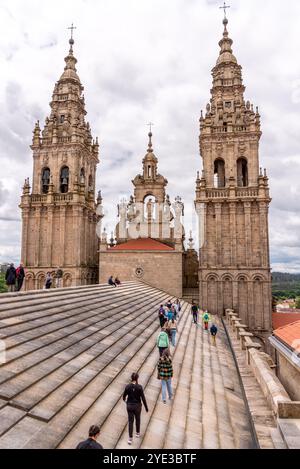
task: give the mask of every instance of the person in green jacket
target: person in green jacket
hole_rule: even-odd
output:
[[[202,317],[205,329],[206,330],[208,330],[209,320],[210,322],[210,316],[207,310],[206,310],[203,315]]]
[[[157,339],[157,345],[159,349],[159,351],[160,357],[161,357],[164,351],[164,350],[169,348],[169,337],[164,327],[162,327],[161,331]]]

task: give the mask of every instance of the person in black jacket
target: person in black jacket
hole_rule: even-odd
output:
[[[25,276],[25,272],[23,264],[21,263],[19,267],[18,267],[16,271],[17,283],[17,291],[20,291],[22,288]]]
[[[128,385],[126,387],[123,394],[123,400],[127,403],[128,421],[129,436],[128,443],[130,445],[132,444],[133,434],[133,430],[134,418],[136,425],[136,437],[139,438],[140,436],[140,428],[141,418],[142,402],[143,402],[146,412],[148,412],[148,408],[144,393],[142,386],[138,384],[138,380],[139,376],[137,373],[133,373],[131,377],[131,383]]]
[[[89,430],[89,437],[88,439],[81,442],[77,445],[76,449],[103,449],[102,445],[100,444],[96,441],[100,434],[100,430],[99,426],[95,425],[92,425]]]
[[[7,269],[5,277],[7,287],[9,292],[14,292],[16,287],[16,270],[13,263],[12,263],[8,269]]]

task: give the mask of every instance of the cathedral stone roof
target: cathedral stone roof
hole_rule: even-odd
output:
[[[133,239],[126,242],[113,247],[109,251],[122,251],[120,250],[131,251],[174,251],[174,248],[155,240],[151,238],[140,238],[136,239]]]
[[[300,335],[300,320],[293,323],[275,330],[274,333],[275,337],[282,341],[283,342],[291,348],[294,349],[296,341],[299,341]]]

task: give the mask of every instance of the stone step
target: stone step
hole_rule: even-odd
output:
[[[161,400],[161,382],[157,378],[157,365],[159,357],[158,353],[156,348],[153,357],[153,362],[152,373],[145,387],[145,391],[149,408],[149,413],[144,413],[142,418],[141,431],[142,438],[133,440],[133,448],[138,449],[143,443],[143,437],[148,433],[148,425],[152,418],[157,405],[161,408],[161,413],[166,412],[166,405],[163,404]],[[186,327],[187,323],[189,323],[189,316],[190,306],[186,304],[183,304],[179,321],[178,331],[176,335],[176,344],[175,351],[173,348],[173,363],[175,374],[176,372],[177,351],[180,345],[182,338],[182,334]],[[127,440],[128,438],[127,413],[123,411],[123,427],[116,445],[116,449],[128,448]],[[173,381],[173,393],[175,389]]]
[[[117,370],[117,365],[123,365],[125,354],[124,350],[133,342],[135,343],[140,342],[140,338],[130,332],[135,329],[136,334],[142,333],[145,327],[151,329],[157,329],[157,318],[148,318],[149,310],[141,306],[139,316],[117,331],[120,324],[116,324],[116,331],[113,335],[113,343],[100,343],[91,348],[88,352],[74,360],[68,362],[66,366],[53,373],[41,382],[39,382],[27,392],[17,398],[29,400],[31,406],[37,404],[30,413],[36,415],[49,419],[55,415],[60,409],[98,375],[103,369],[106,374],[106,369],[115,359],[117,364],[115,367]],[[122,359],[117,357],[122,353]],[[52,395],[47,399],[48,394]],[[59,387],[56,386],[59,381]],[[40,402],[43,398],[44,402]]]
[[[13,303],[15,303],[15,307],[18,307],[18,304],[25,303],[29,299],[43,299],[44,297],[59,296],[63,297],[70,294],[82,294],[85,292],[96,290],[115,289],[107,284],[96,284],[92,285],[69,287],[60,288],[58,289],[54,288],[47,290],[34,290],[23,292],[6,293],[2,293],[0,299],[0,308],[8,306]],[[130,281],[122,282],[122,285],[116,288],[141,284],[141,282]]]
[[[53,295],[41,298],[34,298],[26,302],[19,301],[17,305],[10,305],[6,307],[2,304],[0,308],[1,314],[1,329],[11,325],[13,325],[12,318],[16,321],[20,321],[19,317],[23,317],[21,321],[25,322],[36,316],[32,315],[36,312],[41,313],[41,305],[44,305],[45,310],[45,315],[49,315],[52,309],[65,305],[69,306],[73,304],[76,305],[78,299],[84,300],[85,299],[102,297],[108,299],[120,294],[132,293],[133,289],[140,290],[144,290],[145,286],[141,285],[129,286],[125,285],[117,288],[111,287],[94,289],[83,293],[79,295],[79,293],[72,292],[72,294],[60,295]],[[19,311],[19,315],[15,313]]]
[[[180,371],[183,361],[189,339],[190,331],[192,325],[189,308],[187,308],[185,317],[186,321],[172,361],[173,361],[173,370],[174,376],[172,381],[173,393],[174,397],[172,402],[167,401],[166,406],[159,397],[158,399],[145,433],[139,443],[141,448],[152,449],[150,448],[163,449],[165,437],[167,431],[169,418],[171,413],[173,404],[176,397],[177,388],[178,384]]]
[[[72,310],[68,312],[69,316],[66,320],[65,313],[63,314],[59,313],[55,315],[57,319],[54,321],[50,320],[50,326],[46,325],[40,326],[42,329],[34,328],[30,339],[28,338],[28,334],[22,333],[21,336],[17,335],[5,340],[7,350],[6,363],[17,358],[20,355],[24,356],[25,354],[37,349],[41,346],[45,346],[47,342],[51,343],[54,341],[53,336],[55,333],[58,337],[68,336],[67,331],[70,330],[71,335],[77,328],[82,329],[82,319],[83,317],[85,322],[89,321],[90,327],[97,321],[97,316],[102,317],[106,315],[107,317],[107,307],[109,307],[110,311],[114,311],[122,305],[126,306],[128,300],[124,299],[116,304],[112,304],[108,302],[103,302],[100,300],[92,302],[92,310],[86,301],[84,307],[80,306],[81,302],[78,302],[78,308],[76,308],[76,312]],[[134,292],[130,297],[131,299],[136,301],[145,295],[144,290],[140,293]],[[17,350],[10,350],[12,349],[17,347]],[[42,345],[38,345],[40,341]],[[99,316],[102,311],[103,313]],[[67,326],[69,323],[69,328]]]
[[[227,406],[228,418],[231,424],[232,440],[233,448],[240,449],[253,449],[253,440],[251,430],[251,426],[246,409],[243,395],[234,360],[230,350],[228,340],[221,321],[217,320],[217,326],[219,330],[216,350],[217,350],[223,382],[224,395],[226,400]],[[225,421],[222,425],[226,425]]]
[[[192,324],[192,329],[189,330],[188,343],[187,341],[185,352],[178,377],[171,413],[169,417],[168,426],[164,438],[164,449],[170,449],[183,448],[185,436],[187,422],[186,421],[188,413],[190,398],[191,378],[193,373],[196,337],[198,333],[198,329],[196,325]],[[190,317],[190,323],[192,322]]]
[[[118,355],[101,373],[100,372],[84,390],[85,398],[80,392],[49,422],[48,427],[50,431],[49,437],[40,440],[36,438],[25,446],[28,448],[43,447],[43,448],[56,447],[62,443],[66,436],[75,426],[80,421],[82,421],[89,415],[88,419],[94,422],[106,410],[110,411],[119,399],[124,387],[124,380],[129,377],[133,371],[136,371],[138,360],[146,361],[149,355],[149,348],[153,350],[153,341],[149,340],[149,335],[157,335],[158,329],[157,313],[154,317],[156,325],[154,329],[146,328],[142,334],[138,334],[139,341],[131,341],[128,348],[125,361],[120,359],[118,364]],[[154,310],[156,313],[160,303],[157,300]],[[110,383],[114,384],[113,389]],[[122,378],[119,377],[122,372]]]
[[[124,383],[128,382],[131,373],[137,371],[140,375],[140,382],[144,388],[147,401],[149,408],[151,408],[151,391],[149,388],[149,382],[154,374],[157,381],[156,365],[158,358],[158,353],[156,345],[156,339],[159,331],[156,329],[148,341],[147,345],[142,356],[130,362],[130,369],[128,372],[128,366],[126,366],[101,396],[93,406],[60,445],[59,448],[63,448],[74,447],[79,440],[85,435],[87,426],[90,426],[95,420],[95,413],[102,416],[97,418],[97,422],[101,427],[102,443],[105,448],[115,448],[119,438],[127,424],[127,417],[126,406],[122,398],[123,391],[125,386]],[[111,432],[111,428],[114,428],[114,432]]]
[[[43,377],[47,376],[56,369],[60,368],[64,364],[90,348],[101,340],[107,340],[105,336],[109,336],[117,329],[116,320],[115,315],[121,314],[118,310],[113,317],[105,322],[100,318],[100,324],[103,328],[96,330],[83,329],[71,335],[59,340],[54,344],[47,346],[40,350],[38,354],[34,353],[4,366],[1,375],[0,396],[10,400]],[[7,373],[13,373],[17,376],[3,382]],[[130,308],[125,316],[130,320],[131,312]],[[129,303],[128,307],[136,307],[135,303]],[[156,293],[157,298],[160,293]]]

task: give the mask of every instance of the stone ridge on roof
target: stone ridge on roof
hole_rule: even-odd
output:
[[[161,242],[155,240],[151,238],[139,238],[137,239],[133,239],[126,242],[118,245],[111,248],[110,251],[129,250],[136,251],[140,250],[151,251],[176,251],[171,247]]]

